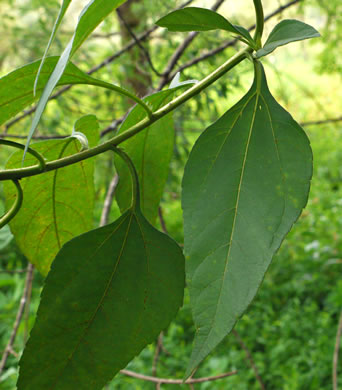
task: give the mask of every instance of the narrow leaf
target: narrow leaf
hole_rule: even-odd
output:
[[[59,59],[47,83],[46,84],[36,109],[25,147],[24,158],[32,137],[48,101],[49,97],[61,78],[71,57],[92,32],[104,19],[110,13],[126,0],[91,0],[81,12],[74,34]]]
[[[159,26],[168,28],[171,31],[178,31],[182,32],[189,31],[206,31],[219,29],[228,31],[235,34],[240,35],[247,39],[247,41],[252,43],[253,40],[248,31],[242,27],[234,25],[221,15],[216,12],[209,9],[194,7],[187,7],[170,13],[157,21],[156,24]]]
[[[34,95],[36,94],[36,90],[41,70],[47,56],[48,51],[56,35],[58,28],[61,23],[66,12],[68,8],[71,3],[71,0],[63,0],[55,23],[48,43],[46,48],[42,59],[38,70],[34,84]]]
[[[256,52],[256,57],[259,58],[268,54],[274,51],[278,47],[293,42],[317,37],[321,37],[320,36],[319,32],[311,26],[307,24],[300,21],[296,20],[287,19],[282,21],[274,27],[263,47]]]
[[[61,390],[101,390],[107,382],[148,344],[155,340],[160,332],[165,329],[176,314],[183,301],[184,281],[184,258],[181,250],[177,244],[167,236],[151,227],[138,208],[129,210],[115,222],[77,237],[64,245],[54,261],[44,287],[35,325],[33,329],[20,363],[20,374],[18,382],[18,390],[44,390],[48,389]]]
[[[42,69],[37,87],[37,97],[33,93],[33,85],[36,73],[39,67],[40,61],[28,64],[0,78],[0,125],[17,114],[26,107],[33,103],[41,94],[43,89],[58,61],[59,57],[48,57],[45,62]],[[126,96],[129,94],[126,90],[117,86],[94,78],[83,72],[70,62],[69,62],[62,76],[58,82],[57,86],[68,85],[85,84],[97,86],[104,88],[113,90]]]
[[[158,208],[167,178],[174,145],[174,125],[171,113],[120,145],[131,158],[138,172],[140,184],[142,212],[151,223],[154,223],[158,212]],[[120,157],[115,157],[115,163],[120,179],[116,191],[116,198],[119,206],[122,212],[126,211],[130,206],[131,181],[127,167]],[[153,94],[145,99],[154,111],[171,99],[174,93],[174,89],[171,89]],[[119,134],[123,133],[133,125],[137,123],[145,117],[145,111],[139,106],[135,106],[129,114],[119,130]]]
[[[192,356],[186,375],[190,375],[196,367],[231,330],[253,299],[261,283],[274,254],[300,214],[307,201],[312,171],[312,155],[309,142],[303,130],[275,100],[269,91],[262,66],[258,63],[255,81],[249,92],[233,107],[199,137],[191,153],[186,166],[183,183],[182,205],[184,213],[185,251],[187,258],[187,275],[194,321],[197,328]]]
[[[16,216],[10,223],[12,232],[20,249],[30,262],[34,264],[44,276],[48,273],[52,261],[63,244],[77,235],[89,230],[93,227],[93,217],[94,191],[93,176],[94,162],[90,159],[58,170],[40,175],[22,179],[21,183],[24,193],[24,199],[22,207]],[[48,160],[52,160],[78,152],[80,146],[78,140],[68,139],[60,140],[52,140],[35,143],[31,147],[40,153]],[[96,146],[98,138],[98,125],[95,116],[87,116],[78,121],[77,129],[81,129],[87,136],[91,145]],[[20,151],[13,154],[5,167],[9,169],[21,166],[22,152]],[[9,183],[5,182],[5,195],[7,205],[11,205],[15,196],[14,188]],[[30,156],[25,161],[24,166],[36,165],[36,160]]]

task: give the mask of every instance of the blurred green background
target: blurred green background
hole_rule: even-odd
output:
[[[276,390],[327,390],[332,388],[332,365],[337,327],[342,306],[342,59],[342,3],[338,0],[304,0],[296,3],[267,22],[265,36],[281,18],[296,18],[313,25],[321,32],[323,38],[294,44],[279,49],[264,60],[272,93],[305,129],[311,141],[314,154],[314,173],[308,205],[275,257],[257,297],[236,327],[236,332],[228,336],[197,370],[195,377],[211,376],[237,369],[238,374],[222,380],[193,385],[193,389]],[[246,92],[252,80],[252,64],[246,61],[201,94],[175,112],[175,147],[169,177],[161,205],[168,233],[181,244],[183,240],[180,186],[184,165],[193,143],[202,131],[222,114]],[[0,0],[0,77],[12,70],[42,56],[59,7],[59,0]],[[38,129],[37,136],[69,135],[76,120],[83,115],[93,112],[99,118],[102,130],[124,115],[131,103],[114,93],[80,85],[50,102]],[[126,368],[143,374],[182,379],[190,355],[194,329],[187,295],[185,303],[175,320],[160,338],[161,346],[156,364],[156,344],[150,345]],[[0,231],[0,351],[4,350],[10,337],[25,282],[26,260],[17,247],[8,228]],[[95,73],[96,77],[121,85],[144,95],[158,88],[160,78],[150,67],[139,48],[125,53]],[[120,50],[131,38],[114,12],[94,33],[73,60],[83,71],[88,71]],[[0,390],[15,390],[19,358],[37,310],[43,278],[35,271],[30,303],[22,321],[10,356],[0,380]],[[134,1],[122,13],[137,35],[152,27],[155,21],[181,4],[179,0]],[[171,56],[186,36],[157,29],[144,44],[156,68],[162,73]],[[94,228],[99,222],[107,189],[114,174],[112,156],[108,154],[96,158],[96,204]],[[200,33],[183,54],[174,69],[230,40],[224,32]],[[218,11],[233,21],[248,27],[255,21],[252,0],[225,0]],[[182,71],[181,79],[201,79],[236,52],[236,45]],[[74,1],[49,53],[60,54],[71,35],[80,10],[88,1]],[[155,389],[156,385],[119,374],[106,388],[122,390]],[[32,116],[28,116],[13,125],[0,127],[1,136],[27,136]],[[285,0],[264,0],[265,15],[286,4]],[[7,148],[0,147],[0,165],[2,169],[10,153]],[[191,5],[211,7],[215,1],[193,1]],[[188,385],[161,385],[162,389],[189,389]],[[110,219],[116,218],[120,211],[114,202]],[[259,375],[258,379],[246,352],[247,348]],[[340,383],[342,387],[342,357],[339,364]],[[3,208],[3,195],[0,188],[0,212]],[[111,137],[113,131],[101,139]]]

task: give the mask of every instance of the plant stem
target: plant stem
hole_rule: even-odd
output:
[[[124,375],[138,379],[155,383],[166,384],[177,384],[181,385],[186,384],[192,384],[208,382],[226,378],[237,374],[237,371],[234,371],[219,375],[210,377],[196,378],[190,378],[184,382],[182,379],[169,379],[149,376],[140,374],[127,370],[121,370],[120,373]]]
[[[136,124],[126,131],[110,139],[102,144],[79,153],[56,160],[46,163],[45,171],[52,171],[81,161],[97,155],[109,150],[123,142],[148,127],[159,119],[163,117],[205,89],[245,59],[248,52],[250,53],[254,50],[249,48],[240,51],[230,58],[222,65],[201,81],[170,102],[163,106],[153,114],[150,118],[146,118]],[[36,175],[42,172],[40,167],[27,167],[0,171],[0,180],[19,179]]]
[[[254,39],[257,45],[257,49],[259,49],[263,46],[261,40],[264,28],[264,15],[262,3],[262,0],[253,0],[255,9],[256,17],[256,28],[255,32]]]

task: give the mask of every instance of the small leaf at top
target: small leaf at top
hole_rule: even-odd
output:
[[[232,329],[236,322],[242,315],[255,296],[274,254],[300,214],[307,201],[312,173],[312,154],[309,142],[303,130],[283,108],[278,104],[269,91],[262,65],[257,63],[254,83],[250,90],[240,101],[200,135],[192,150],[186,166],[183,180],[182,203],[184,219],[184,246],[187,259],[187,275],[191,304],[196,331],[192,356],[185,376],[190,375],[196,367]]]
[[[32,137],[38,124],[51,94],[61,78],[68,64],[69,60],[76,51],[98,25],[102,22],[104,18],[125,1],[126,0],[91,0],[84,8],[81,13],[73,36],[60,57],[44,89],[37,106],[32,122],[26,143],[23,158],[24,158]]]
[[[92,158],[51,172],[27,178],[21,180],[24,196],[22,207],[16,216],[10,223],[11,230],[21,251],[37,268],[44,276],[48,273],[52,261],[63,244],[75,236],[91,229],[93,225],[94,186],[93,179],[94,162]],[[49,161],[76,153],[81,149],[78,141],[68,138],[61,140],[51,140],[39,142],[32,145],[32,149],[36,150],[40,153]],[[95,116],[88,115],[77,122],[82,124],[82,132],[86,134],[91,146],[96,146],[98,139],[98,126]],[[6,204],[9,208],[16,195],[12,183],[4,182]],[[22,156],[22,150],[12,155],[5,167],[9,169],[21,166]],[[23,166],[28,166],[36,164],[34,157],[28,156]]]
[[[187,7],[170,13],[157,21],[156,24],[159,26],[168,28],[171,31],[178,31],[182,32],[189,31],[206,31],[218,29],[225,30],[243,37],[251,44],[254,42],[248,31],[242,27],[234,25],[221,15],[216,12],[209,9],[194,7]]]
[[[256,58],[259,58],[268,54],[274,51],[277,47],[285,45],[292,42],[313,38],[320,37],[319,32],[311,26],[307,24],[297,20],[286,19],[282,21],[274,27],[263,47],[256,52]]]

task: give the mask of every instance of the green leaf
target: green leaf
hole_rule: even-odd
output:
[[[12,235],[8,225],[5,225],[0,231],[0,250],[2,250],[10,243],[13,238],[13,235]]]
[[[231,24],[226,18],[216,12],[209,9],[194,7],[187,7],[170,13],[157,21],[156,24],[159,26],[168,28],[171,31],[178,31],[182,32],[189,31],[206,31],[220,29],[225,30],[243,37],[250,43],[254,44],[253,40],[248,31],[243,27]]]
[[[285,45],[292,42],[313,38],[320,37],[319,32],[311,26],[298,20],[293,20],[289,19],[282,21],[274,27],[263,47],[256,52],[256,57],[259,58],[268,54],[274,51],[277,47]]]
[[[71,0],[62,0],[62,4],[52,31],[49,41],[46,48],[42,59],[38,70],[34,84],[34,94],[36,94],[36,89],[40,74],[41,71],[47,56],[48,51],[54,39],[60,24],[61,23],[66,12],[68,8],[71,3]]]
[[[261,64],[257,64],[255,80],[249,92],[233,107],[199,137],[191,153],[185,169],[183,184],[182,204],[184,215],[185,251],[187,258],[187,275],[194,321],[197,328],[192,356],[186,375],[190,375],[195,368],[231,330],[253,299],[261,283],[274,254],[300,214],[307,201],[312,171],[312,154],[309,142],[303,130],[283,108],[274,99],[268,89],[266,78]]]
[[[37,106],[33,119],[25,147],[24,158],[32,137],[37,126],[51,94],[53,90],[57,85],[63,74],[71,57],[92,32],[112,11],[126,1],[124,0],[91,0],[81,12],[74,34],[59,59],[44,89]]]
[[[38,96],[35,97],[33,93],[33,86],[36,74],[39,68],[40,60],[24,66],[15,70],[8,74],[0,78],[0,125],[4,123],[25,108],[34,102],[41,93],[57,62],[59,57],[49,57],[46,60],[42,69],[37,89]],[[84,76],[89,77],[70,62],[58,84],[60,86],[70,84],[78,84],[83,81]]]
[[[33,91],[34,80],[39,67],[40,61],[25,65],[6,75],[0,79],[0,125],[17,114],[26,107],[33,103],[41,94],[43,89],[58,61],[59,57],[48,57],[44,63],[37,87],[37,96],[34,96]],[[96,79],[83,72],[70,62],[69,62],[61,78],[58,83],[58,86],[67,85],[85,84],[92,85],[112,90],[124,95],[131,97],[130,93],[124,89],[115,85]]]
[[[174,126],[171,114],[165,116],[144,130],[120,145],[131,158],[136,168],[139,177],[141,196],[141,204],[142,212],[151,223],[154,223],[158,213],[158,208],[167,178],[174,145]],[[130,199],[130,195],[132,191],[130,175],[127,167],[120,157],[115,156],[115,165],[120,178],[115,194],[119,207],[122,212],[126,211],[131,205]],[[152,108],[155,111],[170,100],[174,93],[175,89],[170,89],[153,94],[145,99]],[[141,106],[135,106],[129,114],[117,133],[121,134],[140,121],[145,117],[145,112]]]
[[[13,235],[12,235],[8,225],[7,225],[0,229],[0,251],[4,249],[10,242],[13,238]],[[0,205],[0,217],[5,211],[5,210],[1,202]]]
[[[170,238],[152,227],[137,208],[129,210],[113,223],[86,233],[65,244],[54,261],[44,287],[35,325],[20,362],[20,374],[18,382],[18,390],[65,390],[86,389],[93,390],[102,389],[108,381],[148,344],[155,340],[160,332],[165,329],[176,314],[183,301],[184,281],[184,257],[178,245]]]
[[[25,197],[22,206],[16,217],[10,223],[12,232],[20,249],[30,262],[34,264],[44,276],[48,273],[52,261],[63,244],[77,235],[89,230],[93,227],[93,220],[94,188],[93,179],[94,161],[90,159],[50,172],[20,180]],[[80,148],[78,141],[71,138],[60,140],[52,140],[35,143],[32,148],[40,153],[48,160],[52,160],[78,152]],[[75,128],[87,135],[88,140],[93,147],[97,144],[98,136],[98,125],[95,117],[90,115],[77,120]],[[22,150],[13,154],[7,164],[6,169],[21,167]],[[15,196],[15,191],[11,183],[5,182],[4,186],[7,206],[11,205]],[[31,166],[36,164],[34,157],[28,156],[23,166]]]

